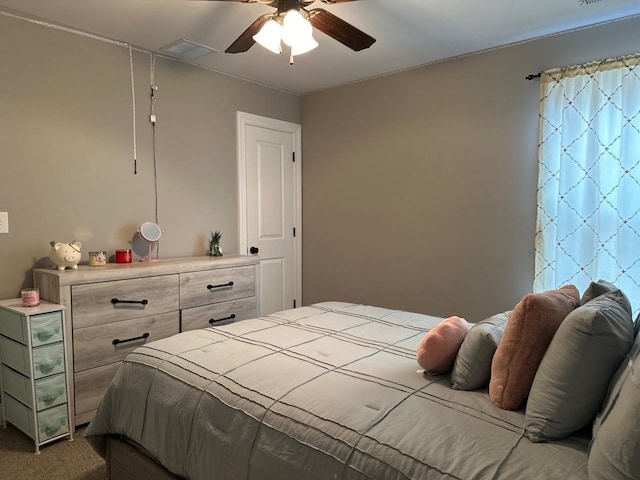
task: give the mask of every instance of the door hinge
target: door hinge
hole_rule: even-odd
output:
[[[293,301],[293,308],[296,308],[296,305],[297,303],[295,299]]]
[[[296,237],[296,229],[294,226],[293,231],[293,237]]]
[[[292,152],[292,160],[295,164],[296,159],[295,156],[295,152]]]

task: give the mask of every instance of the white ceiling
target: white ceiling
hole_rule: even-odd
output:
[[[440,60],[559,32],[640,14],[640,0],[588,0],[586,5],[577,0],[363,0],[328,5],[317,1],[307,8],[324,8],[377,39],[370,49],[355,52],[320,32],[313,33],[320,46],[313,51],[297,57],[294,65],[290,67],[286,52],[278,56],[256,44],[247,53],[229,54],[223,52],[257,17],[275,9],[262,4],[225,1],[186,0],[0,0],[0,13],[42,19],[51,24],[62,25],[110,39],[124,42],[153,52],[182,38],[220,50],[196,61],[202,65],[212,69],[297,94],[302,94],[434,62]]]

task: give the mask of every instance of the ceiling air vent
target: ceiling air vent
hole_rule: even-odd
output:
[[[175,56],[193,60],[214,52],[218,52],[219,50],[209,47],[184,39],[179,40],[174,42],[161,48],[160,50],[171,54]]]

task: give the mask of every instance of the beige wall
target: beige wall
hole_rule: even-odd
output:
[[[10,234],[0,236],[0,298],[17,297],[21,286],[31,284],[32,266],[48,264],[49,241],[83,240],[83,261],[91,250],[127,248],[141,222],[155,220],[155,200],[152,129],[148,120],[150,105],[150,55],[134,51],[137,118],[138,174],[134,176],[131,90],[128,48],[6,17],[0,16],[0,210],[9,212]],[[158,86],[156,109],[156,148],[158,179],[158,221],[164,231],[159,250],[162,257],[204,255],[210,230],[223,231],[222,248],[227,253],[237,252],[236,110],[300,123],[300,97],[159,57],[155,70],[155,81]]]
[[[158,221],[164,230],[160,251],[163,257],[203,255],[210,229],[223,230],[223,248],[228,254],[237,250],[235,116],[237,110],[303,124],[304,304],[324,300],[347,300],[442,315],[461,314],[472,320],[512,307],[532,286],[535,213],[538,83],[525,81],[523,76],[547,68],[640,51],[640,17],[454,60],[305,96],[301,98],[174,61],[156,60],[157,112]],[[0,235],[0,299],[18,295],[21,286],[30,284],[33,265],[47,264],[48,241],[83,240],[84,261],[89,250],[127,248],[137,226],[155,216],[152,133],[149,123],[149,55],[133,52],[137,103],[138,175],[133,175],[129,49],[10,18],[0,16],[0,146],[0,211],[9,211],[10,235]]]
[[[545,69],[640,51],[640,18],[636,18],[504,48],[304,96],[302,100],[304,240],[304,303],[331,300],[353,301],[444,316],[457,314],[475,322],[488,315],[508,309],[532,289],[534,265],[534,237],[536,216],[538,81],[525,81],[524,76]]]

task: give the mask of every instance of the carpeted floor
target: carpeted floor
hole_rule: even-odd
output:
[[[106,480],[106,472],[104,460],[96,454],[84,438],[85,427],[77,429],[71,442],[66,439],[59,440],[41,447],[40,454],[34,454],[34,443],[30,438],[11,425],[7,425],[7,429],[2,429],[0,422],[0,478],[8,480]]]

